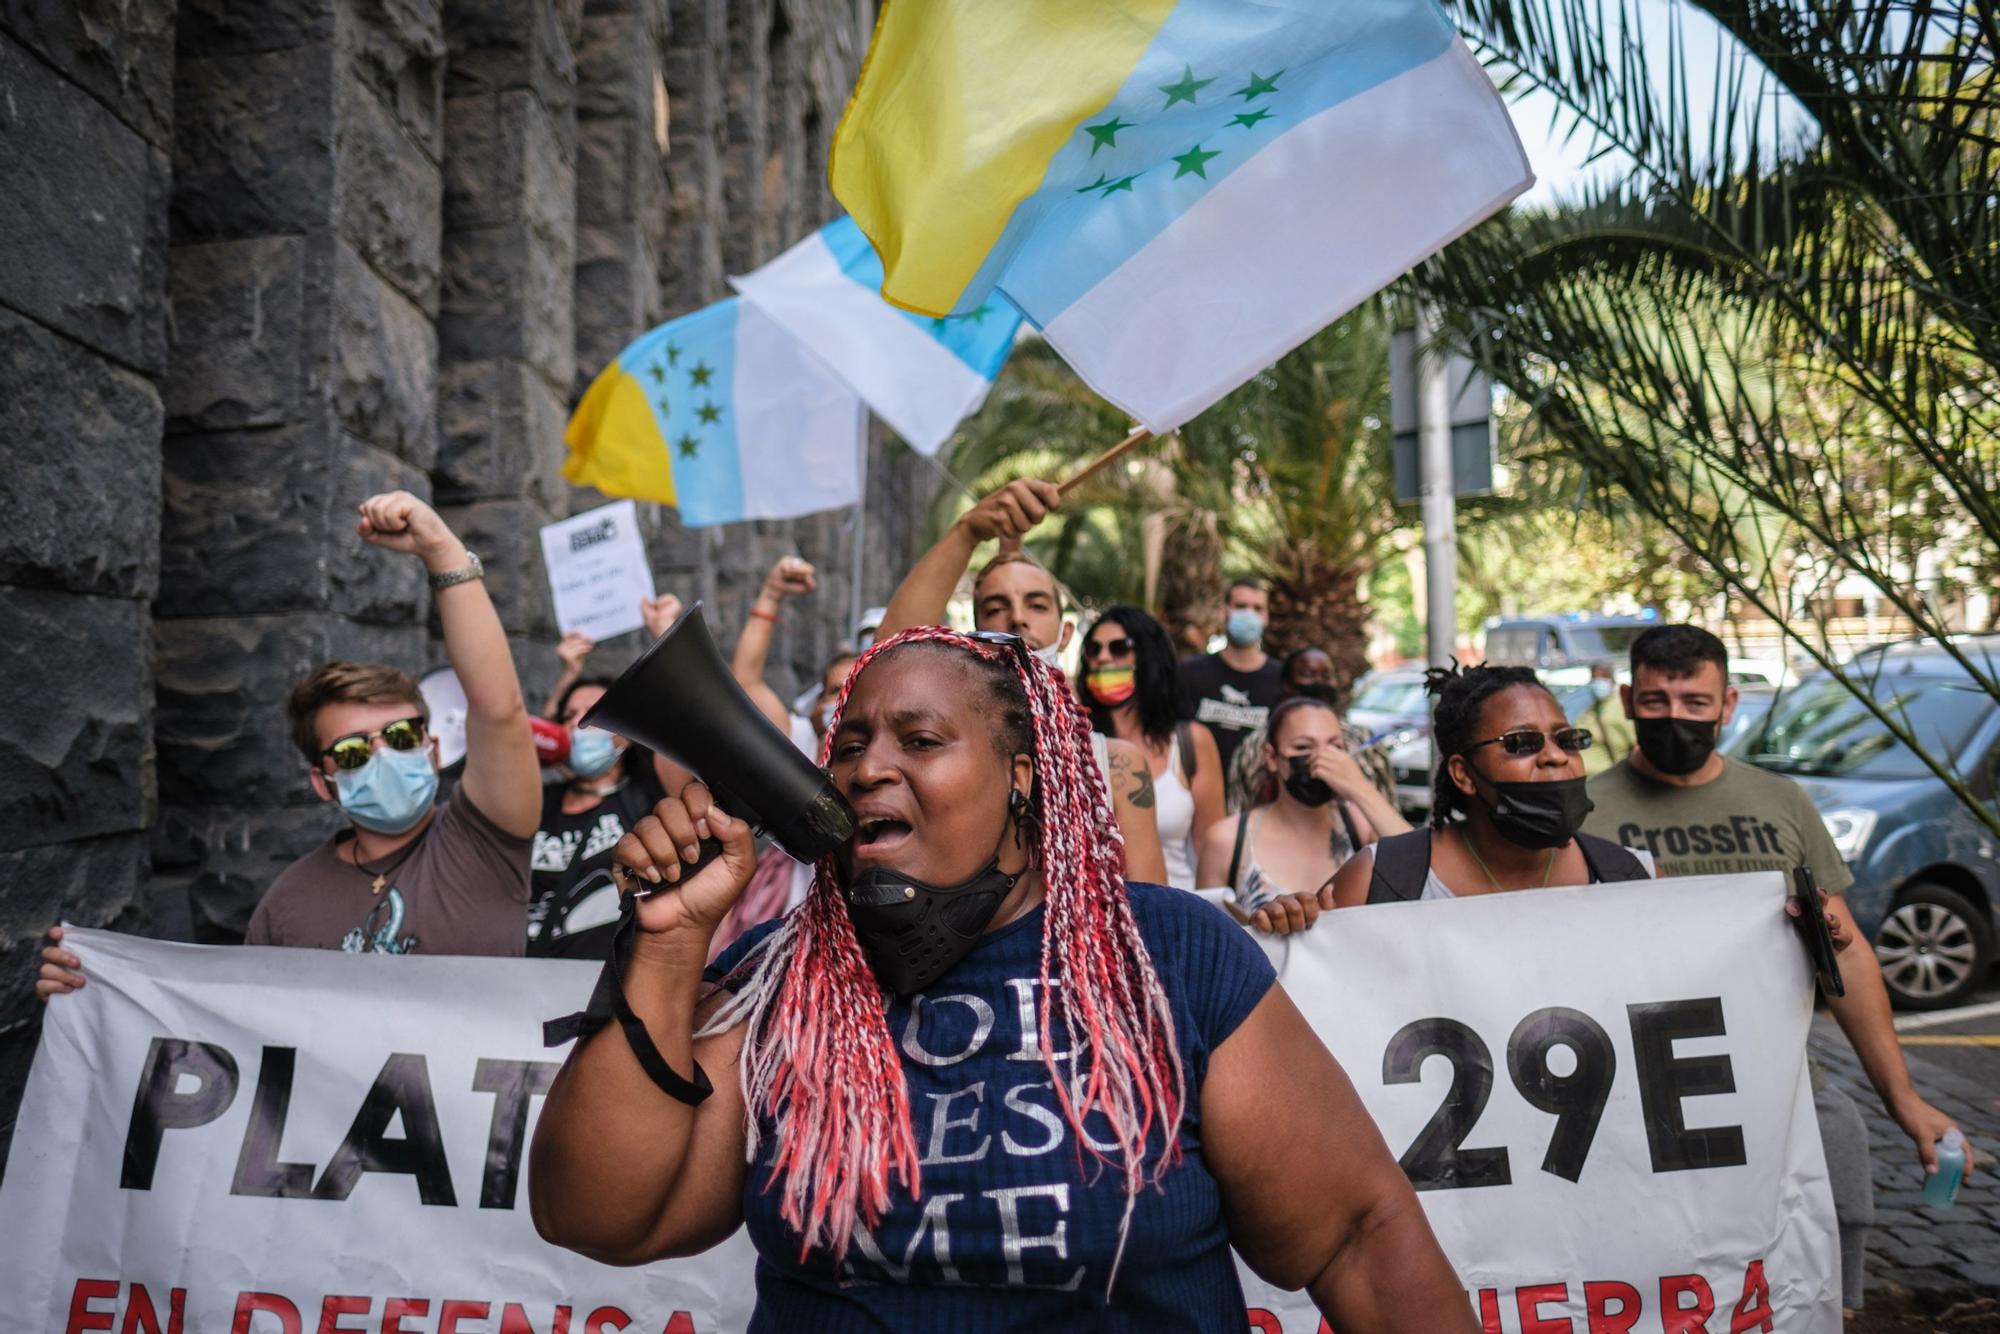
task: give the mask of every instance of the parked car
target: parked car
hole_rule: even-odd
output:
[[[1760,737],[1762,722],[1770,712],[1781,693],[1777,687],[1769,685],[1739,684],[1737,706],[1730,723],[1723,728],[1716,748],[1726,755],[1738,754],[1746,743]],[[1788,688],[1784,693],[1788,697],[1791,692]]]
[[[1369,673],[1357,682],[1346,716],[1348,722],[1369,734],[1372,745],[1385,749],[1393,771],[1397,806],[1407,818],[1417,822],[1427,818],[1432,804],[1430,702],[1425,689],[1425,670],[1420,667],[1380,670]]]
[[[1994,962],[2000,906],[2000,838],[1840,682],[1819,677],[1784,693],[1761,723],[1736,747],[1739,758],[1796,778],[1811,795],[1856,880],[1847,897],[1858,924],[1872,941],[1894,1003],[1912,1009],[1944,1008],[1960,1002],[1982,985]],[[1928,752],[1946,762],[1987,809],[2000,811],[2000,707],[1934,639],[1874,646],[1855,655],[1846,670],[1864,680],[1876,705],[1903,721]],[[2000,671],[2000,635],[1962,636],[1953,642],[1967,657]]]

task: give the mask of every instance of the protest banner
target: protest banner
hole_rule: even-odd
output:
[[[1750,1330],[1836,1334],[1841,1324],[1837,1231],[1804,1057],[1812,997],[1809,964],[1782,909],[1785,879],[1769,872],[1503,894],[1339,910],[1299,937],[1261,937],[1288,992],[1347,1072],[1406,1172],[1488,1332],[1513,1334],[1744,1334]],[[1245,1273],[1254,1326],[1267,1334],[1315,1334],[1320,1316],[1299,1295],[1276,1292]]]
[[[539,530],[557,625],[564,635],[578,630],[599,642],[644,626],[639,603],[654,596],[655,588],[632,500],[619,500],[547,525]]]
[[[191,947],[76,929],[65,941],[87,961],[91,985],[51,1005],[0,1196],[10,1240],[0,1251],[0,1333],[233,1334],[695,1334],[742,1329],[751,1310],[753,1253],[742,1233],[701,1257],[628,1270],[605,1267],[541,1242],[526,1215],[525,1147],[561,1053],[540,1047],[540,1021],[581,1004],[595,972],[587,963]],[[1744,876],[1349,910],[1272,949],[1289,990],[1343,1064],[1407,1170],[1487,1329],[1512,1334],[1707,1334],[1838,1330],[1838,1246],[1802,1057],[1811,996],[1803,957],[1780,915],[1778,877]],[[1243,1270],[1252,1331],[1315,1334],[1321,1319],[1301,1294],[1275,1292]]]

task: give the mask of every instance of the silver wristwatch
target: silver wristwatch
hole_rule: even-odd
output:
[[[459,569],[429,575],[429,586],[435,592],[465,582],[483,578],[483,563],[477,554],[467,550],[468,564]]]

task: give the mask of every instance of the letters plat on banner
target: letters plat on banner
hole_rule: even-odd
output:
[[[752,1250],[741,1232],[708,1255],[631,1270],[603,1266],[539,1241],[525,1211],[525,1147],[561,1054],[540,1047],[540,1020],[576,1008],[594,981],[590,963],[185,947],[78,929],[67,940],[86,959],[93,985],[51,1005],[0,1195],[0,1331],[263,1334],[705,1334],[743,1328],[753,1299]],[[1342,1062],[1400,1158],[1487,1329],[1512,1334],[1838,1330],[1837,1259],[1831,1206],[1802,1061],[1810,993],[1803,959],[1781,915],[1782,882],[1753,875],[1342,911],[1302,937],[1269,943],[1288,989]],[[1274,1291],[1243,1269],[1252,1331],[1313,1334],[1321,1320],[1302,1295]],[[873,1270],[918,1281],[953,1258],[915,1247]]]

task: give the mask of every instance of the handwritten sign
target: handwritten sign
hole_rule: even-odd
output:
[[[639,602],[654,595],[654,585],[632,500],[620,500],[543,527],[540,533],[558,627],[565,634],[578,630],[599,642],[644,626]]]

